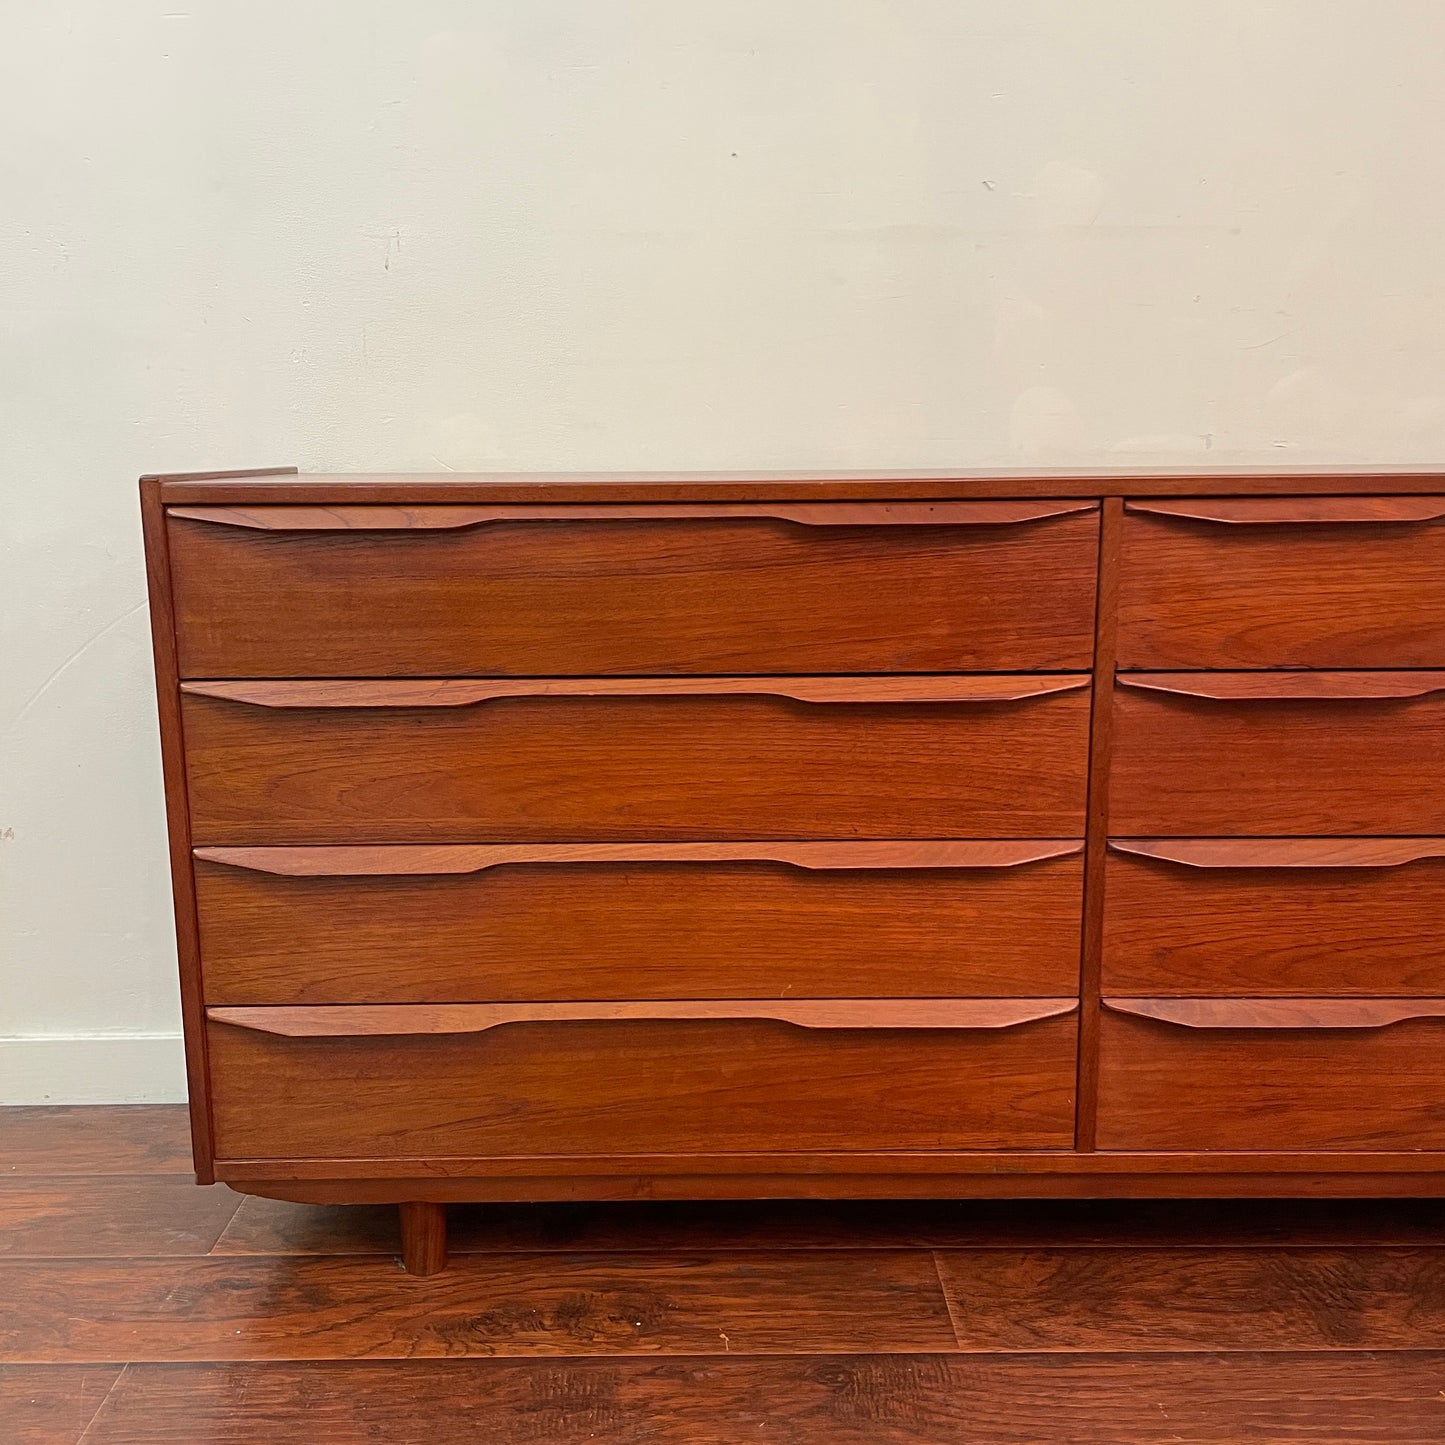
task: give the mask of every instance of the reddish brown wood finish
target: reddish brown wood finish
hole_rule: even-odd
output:
[[[1125,520],[1120,625],[1120,665],[1131,668],[1346,667],[1445,667],[1445,513],[1445,500],[1435,497],[1192,499],[1188,502],[1132,502]]]
[[[1445,915],[1445,839],[1397,838],[1253,839],[1113,840],[1108,865],[1108,907],[1105,918],[1104,987],[1110,993],[1170,995],[1445,995],[1445,952],[1440,925]]]
[[[982,515],[979,525],[801,527],[770,518],[676,517],[674,508],[655,519],[499,523],[463,530],[259,532],[177,516],[169,525],[181,673],[187,677],[547,675],[945,671],[1087,668],[1090,658],[1097,515],[1079,513],[1008,526]],[[896,627],[899,604],[906,604],[913,626]]]
[[[214,1182],[212,1133],[208,1109],[209,1071],[203,1009],[198,927],[190,855],[192,840],[176,644],[174,603],[166,521],[157,478],[142,478],[140,492],[165,797],[174,918],[177,942],[193,1161],[198,1184]]]
[[[1088,1281],[1127,1279],[1127,1294],[1089,1314],[1089,1300],[1077,1294],[1061,1320],[1052,1305],[1074,1277],[1063,1260],[1054,1271],[1010,1272],[990,1262],[988,1320],[1011,1340],[1027,1335],[1032,1318],[1009,1317],[1006,1302],[1022,1281],[1038,1286],[1028,1299],[1053,1339],[1086,1331],[1099,1348],[1042,1353],[1039,1341],[1007,1354],[716,1355],[702,1363],[664,1358],[407,1360],[390,1366],[367,1362],[140,1365],[128,1371],[84,1445],[248,1445],[302,1436],[325,1414],[328,1445],[411,1445],[417,1438],[417,1400],[427,1401],[426,1439],[434,1445],[596,1445],[709,1445],[751,1438],[760,1445],[925,1445],[967,1441],[1030,1445],[1057,1437],[1064,1408],[1071,1440],[1139,1445],[1276,1445],[1325,1438],[1333,1445],[1438,1445],[1442,1353],[1410,1348],[1381,1353],[1385,1339],[1417,1340],[1426,1330],[1410,1313],[1411,1294],[1430,1299],[1431,1275],[1338,1255],[1314,1260],[1303,1252],[1215,1273],[1206,1258],[1191,1261],[1188,1295],[1116,1265],[1087,1261],[1079,1272]],[[1370,1330],[1369,1347],[1337,1348],[1359,1313],[1375,1321],[1376,1282],[1389,1282],[1390,1318]],[[1310,1340],[1306,1352],[1240,1350],[1240,1315],[1263,1336]],[[1193,1341],[1188,1352],[1163,1353],[1150,1341],[1149,1322],[1157,1316]],[[1270,1312],[1232,1305],[1237,1297],[1259,1305],[1255,1281],[1273,1286]],[[967,1259],[958,1262],[960,1299],[975,1298]],[[1120,1340],[1144,1340],[1148,1356],[1114,1352]],[[1309,1316],[1310,1303],[1324,1296],[1332,1303],[1327,1316]],[[1201,1317],[1185,1318],[1197,1299],[1218,1302]],[[1335,1283],[1343,1274],[1354,1286],[1343,1295]]]
[[[1079,690],[1017,702],[819,705],[755,696],[508,698],[477,707],[272,709],[199,696],[184,698],[193,834],[201,845],[670,839],[1058,837],[1082,833],[1086,772],[1088,695]]]
[[[728,696],[774,698],[820,704],[1003,702],[1078,690],[1089,686],[1088,676],[995,674],[968,676],[738,678],[576,679],[475,680],[470,679],[277,681],[192,681],[181,684],[182,694],[238,701],[269,708],[455,708],[515,698],[647,698]]]
[[[208,1002],[231,1004],[442,1002],[581,998],[858,997],[1076,994],[1081,890],[1080,843],[887,842],[266,849],[202,849],[195,867]]]
[[[1364,468],[1353,466],[1299,466],[1267,470],[1245,467],[1211,469],[1089,468],[823,472],[794,470],[739,473],[672,472],[308,475],[300,480],[280,477],[218,483],[182,475],[159,478],[167,505],[373,505],[581,503],[697,503],[739,501],[847,501],[999,498],[1132,497],[1219,495],[1408,494],[1445,493],[1445,469],[1393,464]]]
[[[1340,998],[1336,997],[1242,998],[1121,997],[1112,995],[1104,1001],[1107,1008],[1115,1012],[1200,1029],[1380,1029],[1402,1021],[1445,1017],[1445,998]]]
[[[1398,684],[1337,674],[1293,681],[1270,678],[1257,695],[1205,696],[1202,690],[1244,685],[1216,677],[1200,681],[1194,695],[1184,695],[1171,680],[1167,691],[1143,690],[1137,677],[1116,690],[1110,827],[1120,835],[1193,836],[1208,835],[1445,834],[1445,788],[1429,786],[1445,756],[1445,696],[1436,691],[1438,674],[1405,676]]]
[[[810,872],[999,869],[1079,854],[1084,846],[1079,840],[1066,839],[992,840],[845,840],[826,842],[751,841],[732,843],[616,843],[520,845],[364,845],[359,846],[200,848],[194,850],[195,859],[278,876],[313,877],[442,875],[470,874],[505,866],[593,866],[609,864],[682,864],[773,863]],[[1418,840],[1363,840],[1365,844],[1388,842],[1410,847]],[[1331,844],[1336,840],[1311,840]]]
[[[1437,495],[1411,496],[1304,496],[1231,498],[1222,496],[1167,499],[1134,499],[1124,503],[1126,512],[1239,525],[1322,524],[1368,523],[1378,525],[1427,521],[1445,518],[1445,498]]]
[[[1431,1002],[1445,996],[1429,953],[1433,843],[1445,834],[1438,765],[1445,739],[1445,599],[1437,609],[1445,473],[1310,471],[1274,474],[999,474],[985,477],[158,480],[174,516],[187,756],[209,1004],[311,1032],[298,1038],[211,1023],[222,1176],[251,1192],[434,1205],[458,1199],[708,1196],[1445,1193],[1444,1085]],[[970,1010],[1075,991],[1079,1012],[1000,1029],[855,1028],[911,1009]],[[397,1014],[447,1030],[503,1007],[615,1012],[630,1000],[647,1017],[513,1022],[478,1033],[395,1033]],[[742,1003],[831,1015],[836,1028],[696,1015]],[[1085,854],[1024,863],[1016,853],[1084,835]]]
[[[413,1005],[330,1005],[303,1007],[220,1007],[207,1010],[210,1021],[291,1038],[345,1038],[477,1034],[505,1026],[546,1023],[627,1022],[644,1020],[777,1022],[807,1029],[832,1030],[881,1029],[998,1029],[1073,1013],[1078,1005],[1073,998],[959,999],[917,998],[913,999],[737,999],[682,1001],[666,1000],[556,1003]]]
[[[948,1167],[918,1170],[913,1163],[930,1156],[889,1154],[809,1156],[807,1168],[782,1173],[748,1168],[746,1159],[727,1155],[727,1166],[705,1174],[655,1173],[655,1159],[631,1173],[602,1174],[554,1157],[531,1160],[529,1172],[515,1172],[507,1160],[422,1162],[428,1171],[419,1178],[400,1161],[346,1161],[327,1176],[308,1161],[286,1162],[284,1180],[263,1177],[279,1168],[277,1161],[218,1161],[218,1172],[236,1191],[301,1204],[388,1206],[423,1197],[436,1202],[559,1203],[798,1200],[1000,1200],[1445,1199],[1445,1156],[1439,1153],[1208,1152],[997,1154],[970,1152],[936,1156]]]
[[[862,526],[978,526],[1004,525],[1096,510],[1099,504],[1091,500],[1056,500],[1044,501],[996,500],[973,502],[691,504],[634,506],[611,504],[580,506],[560,504],[509,507],[490,505],[411,507],[383,506],[171,507],[168,516],[260,531],[305,532],[452,530],[512,522],[631,521],[664,521],[739,518],[781,521],[802,526],[839,527]]]
[[[1223,701],[1381,701],[1418,698],[1445,691],[1445,671],[1390,670],[1380,671],[1161,673],[1122,674],[1118,679],[1119,686],[1169,695]]]
[[[1445,838],[1377,837],[1110,839],[1109,848],[1112,852],[1172,863],[1197,870],[1262,869],[1312,870],[1325,869],[1374,869],[1395,868],[1445,857]]]
[[[1134,1012],[1105,1011],[1101,1041],[1099,1140],[1100,1149],[1208,1151],[1247,1150],[1445,1150],[1445,1052],[1440,1048],[1445,1026],[1439,1017],[1409,1018],[1427,1010],[1420,1000],[1401,1001],[1395,1008],[1408,1019],[1385,1027],[1378,1006],[1364,1026],[1357,1026],[1369,1000],[1330,1000],[1324,1009],[1289,1000],[1153,1000],[1155,1012],[1187,1012],[1191,1025],[1140,1017],[1138,1000],[1124,1004]],[[1258,1022],[1267,1012],[1281,1019],[1275,1028]],[[1330,1012],[1337,1022],[1321,1021]]]
[[[1094,671],[1091,695],[1090,750],[1086,831],[1085,892],[1081,939],[1078,1096],[1075,1147],[1084,1153],[1095,1148],[1100,983],[1102,964],[1104,913],[1105,849],[1109,828],[1109,781],[1113,739],[1113,682],[1115,669],[1117,605],[1122,505],[1111,497],[1102,503]]]
[[[444,1205],[428,1202],[404,1202],[400,1206],[401,1258],[408,1273],[422,1277],[436,1274],[445,1268],[447,1261],[447,1225]]]
[[[1072,1143],[1076,1023],[1067,1015],[1004,1029],[813,1031],[778,1023],[719,1020],[535,1023],[470,1035],[290,1039],[216,1023],[210,1024],[218,1156],[239,1159],[552,1155],[564,1171],[569,1158],[635,1153],[674,1157],[707,1150],[1067,1148]],[[685,1169],[685,1157],[659,1160],[662,1171]]]

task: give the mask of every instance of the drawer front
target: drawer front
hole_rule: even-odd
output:
[[[1108,1000],[1102,1021],[1097,1144],[1103,1150],[1374,1151],[1445,1149],[1445,1041],[1445,1001],[1314,1000],[1310,1009],[1300,1000]],[[1119,1011],[1123,1008],[1173,1013],[1190,1025]],[[1433,1007],[1434,1016],[1410,1017]]]
[[[1010,1026],[975,1028],[813,1027],[770,1018],[649,1018],[526,1022],[469,1033],[288,1037],[212,1020],[209,1041],[217,1153],[222,1157],[442,1158],[638,1154],[674,1155],[763,1150],[934,1150],[1068,1147],[1072,1144],[1076,1019],[1065,1014]],[[852,1001],[885,1021],[900,1005]],[[1065,1011],[1074,1004],[1055,1000],[1034,1003]]]
[[[193,838],[197,845],[832,838],[1077,837],[1083,831],[1088,717],[1087,679],[970,679],[799,684],[807,699],[730,682],[677,684],[676,696],[618,681],[610,697],[599,683],[578,683],[571,695],[552,683],[546,695],[484,696],[472,684],[248,684],[240,691],[267,704],[189,693],[183,706]],[[741,685],[745,692],[707,691]]]
[[[206,999],[212,1004],[378,1003],[662,998],[1072,995],[1078,993],[1083,843],[1064,840],[1032,843],[904,842],[734,846],[718,844],[205,849],[195,868]]]
[[[1097,502],[975,502],[876,504],[775,504],[660,507],[172,508],[168,525],[182,677],[686,674],[1088,669],[1092,651],[1098,523]]]
[[[1124,520],[1118,643],[1121,666],[1134,668],[1391,667],[1445,668],[1445,497],[1246,498],[1185,499],[1129,503]]]
[[[1124,995],[1324,995],[1445,996],[1445,838],[1364,839],[1262,839],[1114,840],[1107,861],[1102,984],[1107,992]]]
[[[1441,760],[1445,758],[1445,690],[1445,673],[1138,675],[1121,679],[1116,691],[1110,822],[1116,834],[1150,836],[1376,834],[1437,836],[1445,832],[1445,797]]]

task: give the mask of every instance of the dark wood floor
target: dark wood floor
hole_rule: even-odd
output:
[[[1270,1442],[1445,1442],[1445,1204],[1007,1204],[539,1206],[452,1210],[453,1264],[442,1276],[417,1280],[399,1270],[394,1210],[290,1207],[191,1184],[182,1111],[169,1108],[0,1110],[0,1435],[2,1445],[322,1441],[329,1445],[532,1445],[595,1441],[657,1445],[938,1445],[1060,1441],[1065,1445],[1266,1445]]]

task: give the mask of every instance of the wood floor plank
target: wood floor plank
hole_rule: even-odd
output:
[[[1296,1244],[1381,1245],[1445,1243],[1445,1199],[1421,1200],[1185,1201],[741,1201],[461,1205],[448,1207],[452,1254],[547,1250],[641,1252],[658,1249],[864,1249],[1114,1245],[1147,1248],[1218,1245],[1235,1248]],[[216,1254],[395,1254],[399,1247],[397,1212],[392,1206],[313,1206],[247,1196],[215,1246]]]
[[[239,1207],[241,1197],[222,1186],[198,1187],[191,1175],[112,1176],[37,1178],[0,1178],[0,1257],[127,1257],[207,1254]]]
[[[1405,1350],[1445,1349],[1445,1248],[1353,1248],[1161,1249],[1052,1249],[940,1251],[937,1256],[961,1348],[966,1351]]]
[[[122,1367],[117,1364],[41,1366],[0,1365],[0,1438],[8,1445],[77,1445],[119,1377]]]
[[[0,1106],[0,1176],[48,1176],[78,1174],[175,1174],[192,1172],[188,1116],[185,1105],[116,1105],[108,1106]]]
[[[1025,1445],[1052,1440],[1084,1445],[1437,1445],[1445,1435],[1445,1355],[1269,1355],[1217,1356],[931,1356],[573,1361],[431,1361],[293,1365],[133,1366],[102,1409],[85,1445],[277,1445],[304,1437],[338,1445],[477,1445],[568,1445],[605,1440],[610,1445],[703,1445],[745,1440],[761,1445]]]
[[[875,1251],[642,1255],[479,1255],[457,1258],[443,1274],[421,1279],[405,1275],[393,1261],[304,1257],[91,1261],[0,1261],[0,1359],[29,1362],[398,1358],[420,1356],[788,1353],[951,1350],[955,1343],[934,1260],[927,1252]]]

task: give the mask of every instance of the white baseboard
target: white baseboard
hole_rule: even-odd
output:
[[[0,1105],[149,1103],[182,1102],[187,1098],[183,1044],[181,1034],[148,1034],[144,1035],[40,1035],[0,1038]]]

